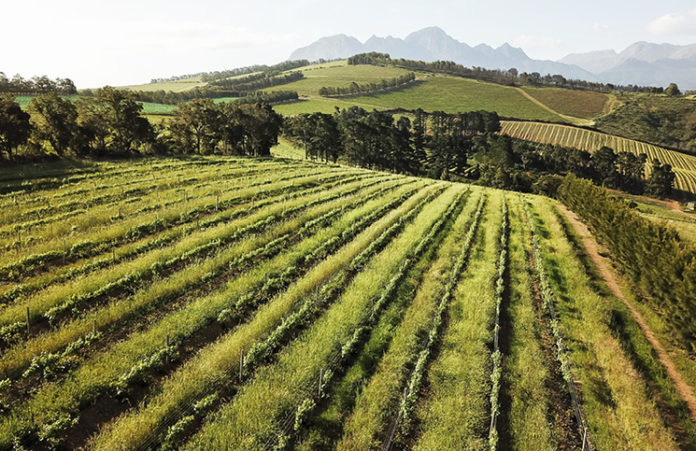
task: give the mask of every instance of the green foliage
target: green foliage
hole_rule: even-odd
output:
[[[4,94],[0,96],[0,150],[4,151],[11,159],[13,150],[18,146],[26,143],[30,135],[31,130],[30,115],[22,110],[13,97]]]
[[[346,87],[323,87],[319,89],[319,95],[327,97],[334,97],[349,96],[361,94],[373,94],[404,86],[409,84],[416,80],[416,74],[412,72],[392,79],[384,79],[378,82],[366,84],[359,84],[355,82]]]
[[[658,313],[662,316],[675,334],[679,335],[690,349],[696,350],[696,327],[691,319],[691,313],[696,307],[692,286],[696,286],[696,272],[693,264],[696,252],[690,244],[682,242],[676,232],[642,217],[630,208],[625,201],[616,198],[606,191],[576,177],[568,176],[559,189],[559,197],[565,204],[588,222],[602,241],[610,250],[616,263],[646,296],[644,300]]]
[[[676,97],[681,96],[681,92],[678,87],[676,83],[670,83],[670,84],[665,90],[665,94],[670,97]]]

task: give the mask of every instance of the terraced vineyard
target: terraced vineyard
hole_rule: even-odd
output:
[[[696,194],[696,156],[690,155],[642,142],[594,131],[566,125],[534,122],[516,121],[501,121],[501,132],[513,137],[533,141],[576,148],[592,152],[604,146],[610,147],[617,152],[628,152],[636,154],[646,154],[649,162],[656,158],[662,162],[671,165],[676,176],[675,187],[680,190]]]
[[[670,382],[641,351],[650,347],[621,304],[597,284],[551,200],[471,186],[295,160],[201,157],[184,159],[153,159],[57,168],[45,166],[0,174],[0,303],[0,449],[58,447],[100,449],[491,449],[501,444],[532,449],[605,449],[694,447],[696,428]],[[626,333],[616,335],[606,318],[619,314]]]

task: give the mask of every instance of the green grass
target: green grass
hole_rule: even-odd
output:
[[[514,88],[455,77],[438,75],[426,77],[420,84],[397,91],[379,95],[344,99],[312,98],[308,100],[275,107],[276,111],[285,114],[296,114],[315,111],[326,112],[333,112],[335,106],[345,108],[354,105],[370,110],[375,109],[381,110],[398,108],[413,109],[421,108],[427,111],[441,110],[450,113],[480,110],[496,111],[500,116],[527,119],[534,119],[550,121],[564,121],[561,117],[549,112],[525,97]]]
[[[610,306],[600,293],[594,292],[592,279],[575,253],[553,211],[552,200],[534,197],[533,202],[536,220],[541,221],[540,236],[549,238],[542,240],[545,268],[556,297],[561,330],[569,353],[573,375],[577,380],[583,403],[584,412],[591,431],[591,440],[598,449],[625,449],[634,447],[644,449],[677,449],[673,433],[665,426],[653,399],[648,396],[646,385],[610,329],[611,319]]]
[[[120,89],[125,89],[135,91],[157,91],[162,90],[166,91],[181,92],[190,90],[197,87],[203,87],[208,83],[200,81],[200,77],[194,77],[192,78],[183,80],[135,85],[131,85],[118,87]]]
[[[543,351],[540,339],[543,335],[542,326],[537,315],[536,299],[532,289],[528,256],[530,237],[520,199],[509,195],[508,200],[511,227],[509,249],[510,270],[509,275],[509,302],[508,313],[503,317],[514,320],[506,326],[510,332],[509,351],[503,361],[503,382],[504,392],[503,399],[509,406],[509,413],[507,417],[507,431],[503,431],[502,437],[509,437],[514,447],[519,449],[526,448],[538,450],[546,450],[557,449],[562,437],[558,428],[558,422],[564,419],[555,417],[551,391],[553,374],[551,369],[554,363]]]
[[[545,88],[523,87],[526,92],[539,101],[553,110],[565,115],[586,119],[592,119],[606,112],[607,103],[609,99],[609,95],[603,93],[592,91],[564,89],[558,88]]]
[[[663,95],[631,94],[619,94],[618,98],[622,105],[615,109],[610,114],[600,117],[596,122],[597,128],[608,133],[641,140],[665,146],[696,152],[696,110],[693,99],[681,98],[670,98]]]
[[[309,66],[301,69],[305,77],[304,79],[294,82],[271,88],[265,89],[265,91],[271,91],[284,90],[297,91],[300,96],[317,96],[319,91],[323,87],[347,87],[353,82],[360,84],[378,82],[384,79],[389,79],[410,73],[406,70],[389,66],[385,67],[369,65],[349,65],[344,61],[334,63],[330,65]]]
[[[369,380],[356,400],[354,409],[344,426],[344,435],[337,448],[342,450],[367,449],[384,443],[384,432],[395,418],[399,410],[403,387],[407,382],[419,353],[425,345],[424,339],[430,330],[439,302],[444,293],[444,289],[450,275],[448,271],[454,264],[460,250],[456,244],[465,234],[477,204],[476,199],[469,199],[466,208],[456,217],[452,219],[452,230],[446,230],[441,239],[436,241],[437,246],[427,252],[415,266],[397,293],[397,302],[407,298],[410,302],[402,308],[403,319],[391,332],[393,339],[381,359],[374,374]]]
[[[489,196],[481,221],[479,233],[474,245],[467,270],[458,283],[449,311],[448,325],[443,335],[440,351],[427,372],[427,395],[416,410],[415,415],[421,425],[421,434],[416,438],[414,449],[488,449],[488,430],[490,415],[488,397],[490,393],[490,377],[492,365],[490,348],[493,337],[493,324],[495,311],[494,286],[500,225],[502,218],[501,208],[503,192],[494,191]]]
[[[280,138],[278,144],[270,149],[271,155],[276,158],[281,158],[299,160],[304,160],[305,158],[304,151],[293,144],[284,138]]]
[[[283,418],[289,413],[294,415],[296,408],[308,394],[305,389],[317,376],[329,357],[353,335],[353,330],[368,317],[373,297],[381,292],[409,250],[425,236],[429,228],[451,202],[460,188],[452,187],[428,205],[401,234],[369,262],[365,270],[358,274],[338,301],[300,337],[280,355],[274,364],[259,371],[253,384],[243,387],[233,401],[214,416],[189,443],[186,449],[216,448],[255,449],[274,439],[278,426],[274,418]]]

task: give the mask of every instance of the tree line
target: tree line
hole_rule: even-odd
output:
[[[54,92],[65,95],[72,95],[78,92],[72,80],[68,78],[57,78],[54,80],[46,76],[37,76],[27,79],[18,74],[14,75],[11,79],[6,76],[4,72],[0,72],[0,92],[12,93],[16,95],[25,94],[32,94]]]
[[[282,73],[278,71],[270,71],[238,78],[231,78],[209,82],[211,88],[218,88],[229,91],[235,91],[239,94],[235,97],[240,97],[249,92],[270,87],[289,83],[303,79],[305,75],[299,71],[287,73]]]
[[[319,113],[303,114],[286,118],[282,132],[305,150],[306,158],[333,161],[341,160],[350,165],[444,179],[465,180],[499,188],[553,195],[560,182],[560,175],[571,173],[591,180],[596,184],[633,193],[664,197],[671,195],[674,182],[674,174],[669,165],[663,165],[657,159],[652,162],[650,176],[645,180],[646,156],[624,152],[616,153],[606,146],[592,154],[581,150],[515,139],[499,134],[500,122],[496,113],[476,112],[449,114],[439,111],[428,113],[421,110],[412,111],[413,121],[405,116],[397,117],[386,111],[367,111],[356,106],[330,114]]]
[[[304,78],[303,72],[295,72],[284,74],[273,72],[255,74],[241,78],[214,82],[207,86],[193,88],[189,90],[178,92],[161,90],[153,91],[133,91],[136,100],[148,102],[173,105],[199,98],[212,98],[235,97],[242,98],[241,103],[253,103],[260,99],[265,102],[274,103],[291,100],[296,100],[299,95],[295,92],[286,90],[277,92],[265,93],[257,92],[257,90],[289,83]],[[97,90],[89,89],[79,90],[80,95],[90,97],[94,96]]]
[[[208,82],[258,72],[265,72],[274,70],[279,71],[283,71],[290,70],[309,65],[311,63],[307,60],[289,60],[273,65],[254,65],[219,71],[203,72],[151,79],[150,84],[185,80],[200,77],[202,82]]]
[[[663,87],[650,87],[630,85],[616,85],[608,83],[591,82],[583,80],[568,79],[558,74],[553,75],[549,74],[543,75],[537,72],[529,73],[525,72],[519,73],[518,69],[512,68],[506,71],[495,69],[487,69],[479,67],[469,68],[451,61],[442,61],[430,62],[402,59],[393,59],[387,53],[372,52],[355,55],[347,59],[349,65],[366,64],[382,66],[391,65],[411,70],[436,73],[440,73],[505,85],[518,85],[545,86],[598,91],[602,92],[623,91],[627,92],[664,93]]]
[[[412,83],[416,78],[415,73],[411,72],[410,73],[390,79],[384,79],[379,82],[360,84],[353,82],[349,85],[344,87],[322,87],[319,91],[319,95],[329,97],[335,97],[362,94],[371,94],[381,92]]]
[[[453,114],[441,112],[426,113],[422,110],[415,110],[413,121],[404,115],[397,119],[389,112],[375,110],[370,112],[356,106],[329,114],[322,113],[302,114],[285,119],[283,134],[304,148],[307,158],[335,161],[340,159],[348,164],[360,167],[447,179],[463,173],[467,167],[472,141],[496,134],[501,129],[497,113],[481,111]]]
[[[630,207],[628,203],[605,190],[577,177],[571,175],[566,177],[558,190],[558,196],[565,204],[589,223],[593,230],[612,253],[613,260],[637,287],[640,301],[646,303],[654,311],[664,318],[667,325],[692,351],[696,351],[696,324],[693,320],[693,313],[696,308],[696,300],[693,288],[696,284],[696,249],[692,244],[681,240],[677,232],[665,226],[657,224],[641,216]]]
[[[242,93],[235,91],[212,89],[205,87],[197,87],[190,90],[179,92],[159,90],[157,91],[132,91],[134,98],[139,101],[173,105],[199,98],[214,98],[238,97],[235,101],[239,103],[253,103],[257,102],[278,103],[293,100],[297,100],[299,97],[296,91],[281,90],[268,92],[256,91]],[[81,96],[95,97],[97,90],[87,89],[78,91]]]
[[[82,157],[121,156],[143,153],[209,154],[213,153],[264,156],[270,155],[270,148],[276,144],[283,118],[275,113],[269,104],[262,103],[246,104],[230,102],[216,104],[210,99],[198,99],[176,106],[172,119],[154,127],[142,114],[142,106],[131,92],[106,87],[96,91],[95,96],[78,98],[74,103],[53,92],[33,97],[25,112],[10,94],[0,95],[0,151],[11,160],[18,148],[31,157],[51,155],[61,157],[70,155]]]

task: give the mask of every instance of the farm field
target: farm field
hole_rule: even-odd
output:
[[[206,85],[206,82],[201,81],[200,77],[193,77],[191,78],[175,81],[151,83],[147,83],[138,85],[121,86],[120,89],[124,89],[136,91],[156,91],[160,90],[178,92],[183,92],[198,87],[202,87]]]
[[[461,184],[302,161],[302,152],[283,140],[268,159],[234,157],[146,158],[132,161],[30,166],[0,172],[0,343],[0,448],[182,449],[487,449],[500,443],[514,448],[557,449],[671,449],[696,447],[696,426],[624,305],[602,288],[551,199]],[[690,384],[696,384],[694,367],[684,355],[677,361]],[[609,325],[618,316],[624,329],[618,336]]]
[[[317,96],[321,87],[346,87],[354,82],[360,84],[378,82],[384,79],[389,79],[408,74],[408,70],[392,67],[382,67],[370,65],[349,65],[345,60],[326,64],[312,65],[288,71],[288,72],[301,71],[305,78],[291,83],[265,89],[265,91],[284,90],[296,91],[301,96]]]
[[[438,75],[425,75],[421,83],[391,92],[369,96],[334,99],[313,96],[303,101],[275,106],[276,111],[283,114],[297,114],[317,111],[332,112],[335,106],[342,108],[354,105],[369,109],[392,109],[397,108],[414,109],[421,108],[427,111],[441,110],[450,113],[481,110],[496,111],[501,116],[532,120],[563,121],[561,117],[548,111],[527,98],[514,88],[457,77]],[[293,89],[292,84],[282,85],[282,89]],[[324,85],[334,86],[328,79]],[[371,72],[379,68],[368,66]],[[320,83],[315,83],[316,89],[320,88]],[[385,77],[376,77],[375,82]],[[304,79],[294,83],[304,83]],[[352,68],[364,66],[349,66]]]
[[[566,125],[518,121],[501,121],[501,133],[517,138],[533,141],[576,148],[592,152],[604,146],[611,147],[616,152],[628,152],[636,154],[647,154],[649,164],[655,157],[663,163],[671,165],[675,174],[675,188],[690,193],[696,193],[696,156],[687,154],[646,143],[590,130]]]
[[[525,86],[522,89],[528,94],[550,108],[562,114],[583,119],[592,119],[595,117],[607,112],[607,106],[610,100],[610,96],[606,94],[594,91],[576,90],[556,88],[538,88]]]

